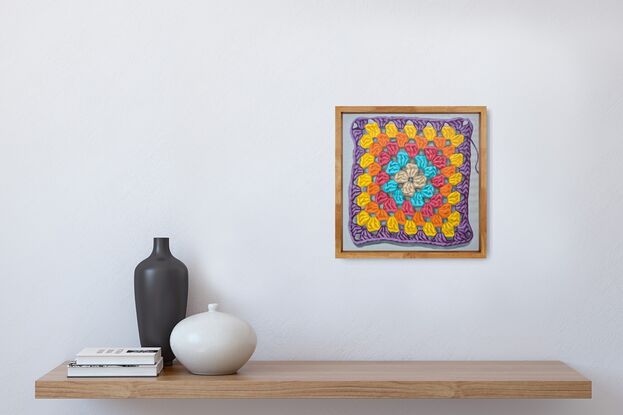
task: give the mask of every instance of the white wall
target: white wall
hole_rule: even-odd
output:
[[[0,1],[0,236],[2,367],[0,374],[1,413],[94,414],[245,413],[358,414],[526,414],[616,414],[623,405],[623,291],[621,151],[623,6],[620,2],[406,1],[295,2],[113,1]],[[213,302],[251,322],[260,337],[255,359],[561,359],[594,380],[593,401],[34,401],[33,381],[86,345],[137,345],[132,283],[134,266],[150,253],[152,236],[171,236],[174,253],[189,266],[191,281],[188,313],[197,313]],[[459,105],[490,106],[489,257],[485,260],[334,260],[334,105]]]

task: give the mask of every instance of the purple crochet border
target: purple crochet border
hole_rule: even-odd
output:
[[[361,246],[385,242],[403,245],[431,245],[441,247],[454,247],[464,245],[470,242],[473,237],[473,231],[469,222],[469,188],[471,169],[471,149],[473,126],[470,120],[465,118],[439,119],[434,119],[414,117],[390,116],[388,117],[360,117],[354,120],[351,127],[351,135],[354,144],[353,159],[349,189],[349,227],[351,239],[356,246]],[[401,130],[409,120],[421,131],[429,123],[438,131],[447,123],[466,138],[464,142],[457,147],[456,151],[463,154],[464,162],[457,170],[463,174],[463,180],[454,188],[461,194],[461,201],[454,207],[461,215],[461,221],[455,232],[454,239],[447,239],[441,232],[431,239],[420,229],[415,235],[408,235],[402,230],[397,233],[390,233],[385,224],[374,234],[353,222],[354,217],[362,210],[355,202],[356,197],[362,192],[356,184],[357,177],[365,171],[358,165],[357,161],[366,150],[359,145],[359,140],[365,131],[365,126],[370,119],[377,123],[381,128],[391,121]]]

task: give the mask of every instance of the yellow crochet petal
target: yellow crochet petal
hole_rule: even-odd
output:
[[[456,134],[455,129],[447,124],[446,124],[442,127],[441,132],[443,137],[447,139],[452,139]]]
[[[371,137],[374,138],[378,136],[381,133],[380,128],[376,122],[371,122],[373,123],[368,123],[365,127],[366,130]]]
[[[387,223],[387,227],[389,232],[395,233],[399,232],[399,226],[397,220],[394,216],[392,216],[388,218]]]
[[[457,167],[461,166],[462,165],[464,161],[464,157],[462,153],[455,153],[450,156],[450,160],[451,164]]]
[[[460,134],[458,135],[456,135],[449,139],[451,140],[452,145],[457,146],[464,142],[464,136]]]
[[[454,212],[450,214],[448,218],[446,223],[448,223],[453,226],[457,226],[460,224],[461,216],[459,212],[458,211],[454,211]]]
[[[417,226],[413,220],[406,220],[404,227],[405,233],[407,233],[409,235],[413,235],[413,234],[417,233]]]
[[[364,134],[360,139],[359,141],[359,145],[364,148],[366,149],[370,147],[373,142],[373,138],[369,135],[368,134]]]
[[[442,233],[448,238],[454,237],[455,233],[454,226],[448,222],[444,222],[442,226]]]
[[[357,196],[356,201],[357,205],[363,208],[369,203],[370,203],[370,195],[366,192],[362,192],[361,194]]]
[[[370,215],[364,210],[362,210],[357,216],[357,224],[362,226],[366,224],[369,220],[370,219]]]
[[[460,201],[461,197],[460,193],[456,191],[454,191],[449,194],[447,198],[449,204],[450,203],[451,205],[455,205]]]
[[[381,226],[380,222],[377,217],[373,216],[372,215],[366,224],[367,230],[370,232],[374,232],[379,230]]]
[[[366,187],[367,186],[372,182],[372,178],[369,174],[365,173],[358,177],[357,182],[358,186],[362,187]]]
[[[398,133],[398,129],[394,123],[392,122],[390,122],[385,125],[385,133],[388,137],[392,138],[396,137],[397,133]]]
[[[435,129],[435,128],[430,125],[427,125],[423,130],[424,137],[429,141],[431,141],[436,137],[437,133]]]
[[[375,159],[374,156],[369,153],[365,153],[361,158],[359,163],[362,168],[366,168],[371,164],[373,163]]]
[[[434,237],[437,233],[437,232],[434,225],[430,222],[426,222],[424,225],[423,230],[426,235],[430,237]]]
[[[417,130],[415,126],[411,124],[407,124],[403,129],[404,133],[410,138],[414,138],[416,136],[417,132]]]
[[[463,174],[459,172],[450,176],[448,180],[450,184],[455,185],[456,185],[461,182],[463,177],[462,175]]]

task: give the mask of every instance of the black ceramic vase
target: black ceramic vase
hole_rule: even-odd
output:
[[[134,281],[134,290],[140,342],[142,347],[161,347],[165,365],[170,365],[175,357],[171,349],[169,340],[171,332],[177,323],[185,318],[188,294],[188,270],[184,264],[173,256],[169,248],[169,238],[154,238],[153,251],[150,256],[138,264],[135,270]]]

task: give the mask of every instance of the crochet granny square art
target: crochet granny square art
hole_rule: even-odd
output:
[[[469,243],[474,237],[468,214],[471,165],[470,161],[473,126],[470,120],[465,118],[435,119],[399,116],[369,118],[361,117],[354,119],[351,128],[351,137],[354,143],[353,160],[349,190],[349,232],[353,243],[358,246],[385,242],[399,245],[441,247],[455,247]]]

